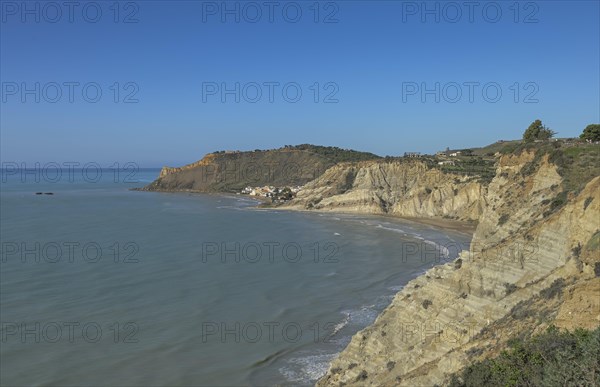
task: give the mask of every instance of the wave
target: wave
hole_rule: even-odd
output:
[[[349,324],[351,316],[352,315],[348,312],[344,313],[345,312],[341,312],[343,313],[347,316],[339,323],[335,325],[333,330],[331,334],[330,333],[330,337],[333,337],[335,335],[342,329]]]
[[[386,227],[381,224],[377,224],[377,228],[389,231],[400,233],[407,235],[406,231],[402,230],[404,229],[390,227]]]
[[[280,368],[279,371],[289,382],[304,384],[312,384],[321,377],[324,376],[329,366],[329,364],[338,353],[320,353],[318,354],[308,355],[289,359],[286,365]]]
[[[433,241],[428,240],[424,240],[425,243],[433,246],[437,248],[442,256],[441,258],[448,259],[450,255],[449,249]]]
[[[349,316],[348,324],[356,325],[364,327],[369,325],[375,320],[379,313],[379,312],[376,308],[377,304],[371,304],[373,305],[363,306],[357,309],[343,311],[341,312]]]

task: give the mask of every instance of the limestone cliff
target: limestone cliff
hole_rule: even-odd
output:
[[[313,182],[299,199],[302,206],[310,203],[323,209],[348,208],[358,211],[388,212],[402,214],[447,215],[470,219],[478,217],[479,221],[469,252],[464,251],[456,261],[430,269],[427,273],[408,283],[373,324],[355,335],[347,347],[332,364],[318,385],[405,386],[445,384],[452,373],[459,371],[474,360],[496,354],[509,339],[537,332],[552,323],[564,327],[594,327],[600,324],[600,259],[598,249],[600,234],[600,177],[593,169],[583,188],[566,194],[564,188],[566,179],[547,156],[525,151],[517,155],[506,155],[499,160],[495,177],[486,189],[473,182],[436,177],[436,172],[424,169],[416,163],[410,167],[414,174],[409,178],[398,176],[403,167],[396,165],[337,166],[338,172],[324,175],[319,179],[330,179],[331,183]],[[336,192],[336,183],[350,182],[348,192]],[[430,186],[431,194],[421,191]],[[458,195],[449,194],[458,189]]]
[[[370,161],[358,163],[343,163],[332,167],[319,177],[307,184],[294,200],[287,207],[299,209],[310,209],[326,211],[384,214],[412,217],[443,217],[464,220],[477,220],[483,211],[486,188],[476,177],[445,173],[437,169],[427,166],[425,162],[418,160],[404,160],[402,161]]]

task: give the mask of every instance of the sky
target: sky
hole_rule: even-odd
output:
[[[107,167],[115,163],[135,162],[142,167],[178,166],[192,162],[213,151],[266,149],[305,143],[356,149],[383,155],[400,155],[408,151],[432,153],[440,149],[473,147],[520,137],[529,124],[538,118],[561,137],[577,137],[586,125],[600,122],[600,1],[428,1],[160,1],[1,1],[0,6],[0,160],[4,163],[95,162]]]

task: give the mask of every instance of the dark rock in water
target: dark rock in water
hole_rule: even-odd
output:
[[[45,195],[54,195],[54,193],[50,192],[46,192]]]
[[[36,192],[35,195],[41,195],[44,193],[40,192]]]

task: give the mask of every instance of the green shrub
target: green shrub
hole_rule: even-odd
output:
[[[588,241],[586,244],[586,249],[590,251],[595,251],[596,253],[599,248],[600,250],[600,230],[596,231]]]
[[[550,203],[550,205],[548,210],[544,212],[543,216],[546,217],[557,211],[559,209],[567,202],[567,197],[568,193],[565,191],[561,191]]]
[[[504,284],[506,295],[508,295],[512,293],[518,289],[518,287],[514,284],[506,282]]]
[[[489,359],[470,365],[460,373],[453,375],[449,384],[453,387],[488,386],[598,386],[600,382],[600,326],[592,331],[578,329],[573,332],[561,331],[554,327],[550,327],[547,331],[526,341],[511,340],[509,351],[502,352],[497,358]]]
[[[565,204],[566,200],[566,194],[560,193],[550,204],[550,209],[554,211],[555,210]]]
[[[549,299],[553,298],[558,295],[562,294],[562,289],[564,288],[565,284],[564,279],[560,278],[554,281],[549,288],[543,289],[540,293],[540,295],[544,298]]]
[[[553,137],[556,133],[548,128],[542,124],[541,120],[535,120],[528,128],[523,135],[523,139],[527,142],[531,142],[535,140],[547,140]]]
[[[535,173],[537,169],[537,161],[533,161],[527,163],[521,168],[520,173],[523,177],[529,176]]]
[[[581,139],[585,140],[596,141],[600,141],[600,124],[590,124],[584,129],[582,134],[580,136]]]
[[[581,253],[582,248],[581,244],[577,243],[579,244],[573,248],[571,250],[574,257],[579,258]]]

